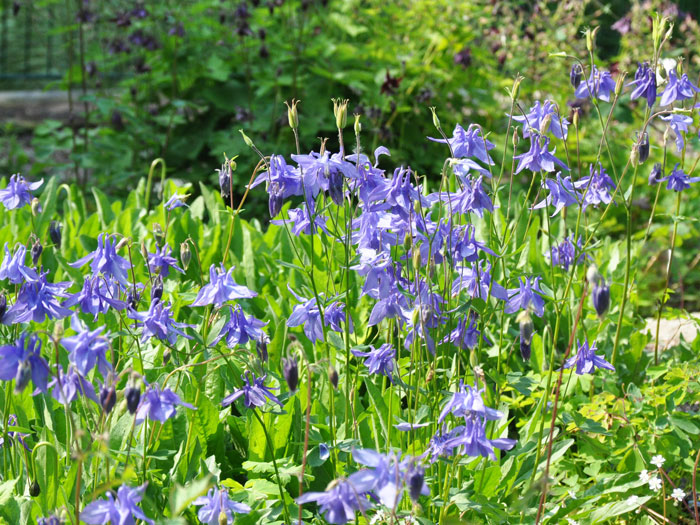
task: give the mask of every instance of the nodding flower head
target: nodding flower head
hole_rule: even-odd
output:
[[[28,183],[25,178],[18,174],[15,174],[10,177],[9,185],[4,189],[0,190],[0,200],[8,210],[19,208],[31,203],[34,198],[31,192],[39,188],[43,183],[43,179],[33,183]]]

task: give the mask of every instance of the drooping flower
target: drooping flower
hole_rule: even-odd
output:
[[[282,363],[283,375],[290,391],[291,392],[296,392],[299,380],[299,372],[298,363],[296,359],[292,354],[290,356],[282,358]]]
[[[442,314],[440,305],[445,302],[442,295],[432,291],[429,284],[425,281],[421,280],[417,285],[412,285],[411,291],[415,294],[415,298],[413,302],[413,308],[408,312],[408,331],[404,340],[404,348],[409,349],[416,337],[422,339],[432,354],[435,354],[435,342],[433,338],[432,333],[445,322],[447,318]]]
[[[473,457],[479,456],[495,460],[494,448],[505,450],[511,449],[517,442],[509,438],[490,439],[486,437],[486,419],[473,415],[465,418],[465,426],[459,427],[460,431],[451,437],[446,446],[451,449],[458,448],[461,454]]]
[[[181,273],[185,274],[184,270],[177,265],[177,260],[171,255],[172,251],[169,245],[167,243],[162,247],[156,245],[156,251],[153,253],[148,253],[148,262],[151,272],[155,272],[159,270],[161,276],[165,277],[169,276],[170,268],[173,268]]]
[[[420,191],[420,187],[416,188],[412,182],[413,171],[409,168],[400,167],[395,170],[391,180],[386,180],[375,188],[369,195],[368,199],[373,202],[384,201],[385,203],[384,207],[400,215],[405,219],[415,213],[413,204],[417,201],[424,204],[425,200]]]
[[[644,62],[643,64],[638,64],[638,68],[635,74],[635,80],[629,83],[628,86],[635,86],[635,88],[630,95],[631,101],[643,96],[647,101],[649,109],[653,106],[657,96],[657,90],[656,75],[654,71],[650,68],[648,63]]]
[[[473,298],[479,298],[485,300],[490,296],[499,299],[504,300],[508,300],[508,293],[504,287],[492,280],[491,271],[491,263],[482,260],[479,264],[473,263],[469,266],[461,266],[456,269],[459,273],[458,277],[454,279],[452,286],[452,292],[453,296],[457,296],[461,291],[465,290],[468,295]]]
[[[100,499],[90,503],[81,511],[80,516],[81,520],[90,525],[133,525],[135,522],[134,518],[141,520],[145,523],[153,525],[155,522],[147,517],[138,506],[145,492],[146,484],[136,488],[132,488],[124,484],[118,490],[115,498],[111,492],[107,492],[107,499]]]
[[[438,419],[438,423],[441,423],[450,413],[456,417],[465,418],[463,417],[477,416],[486,420],[497,420],[503,417],[503,413],[486,406],[483,399],[482,394],[485,390],[484,388],[479,389],[478,386],[465,385],[461,379],[458,391],[453,393],[451,397],[443,408]]]
[[[676,164],[671,173],[665,177],[659,179],[660,182],[665,181],[667,182],[666,188],[678,192],[688,189],[692,183],[700,181],[700,177],[692,177],[692,178],[681,169],[679,169],[679,164]]]
[[[695,93],[700,92],[700,89],[691,82],[686,74],[683,74],[679,80],[677,74],[675,67],[668,71],[668,83],[661,96],[660,106],[666,106],[676,101],[681,101],[695,97]]]
[[[328,486],[325,492],[308,492],[297,498],[296,503],[301,504],[311,502],[316,502],[319,506],[320,513],[324,515],[324,519],[329,523],[336,525],[342,525],[355,519],[355,515],[358,510],[363,512],[372,507],[366,495],[367,490],[361,490],[366,487],[356,486],[353,481],[355,473],[346,480],[341,479],[332,481]]]
[[[117,282],[111,278],[99,275],[86,277],[82,289],[65,300],[62,306],[71,307],[78,304],[82,312],[92,314],[96,321],[99,314],[108,312],[110,307],[120,311],[127,307],[127,303],[119,299],[119,286]]]
[[[264,382],[267,376],[256,377],[252,372],[247,372],[240,377],[243,381],[243,385],[228,396],[222,400],[222,406],[226,407],[232,404],[238,397],[244,396],[244,405],[249,408],[254,407],[263,407],[268,400],[274,402],[283,408],[283,405],[272,391],[273,387],[264,386]]]
[[[591,294],[593,304],[597,314],[602,320],[610,305],[610,287],[602,276],[598,281],[593,284],[592,295]]]
[[[546,179],[544,185],[548,188],[549,192],[546,198],[533,206],[533,209],[539,209],[551,205],[555,207],[552,217],[558,214],[563,208],[571,205],[578,204],[581,200],[581,195],[576,189],[569,176],[562,178],[559,171],[556,176],[556,180],[552,179]]]
[[[28,183],[24,177],[18,174],[12,174],[6,188],[0,190],[0,200],[4,205],[6,209],[10,210],[19,208],[31,203],[34,196],[30,193],[40,187],[43,183],[43,179],[33,183]]]
[[[609,204],[612,199],[611,191],[615,191],[616,185],[599,162],[597,171],[592,163],[589,168],[589,176],[582,178],[574,183],[574,187],[583,192],[583,206],[584,210],[590,205],[596,207],[601,204]]]
[[[153,383],[145,392],[141,397],[139,405],[135,415],[135,424],[140,425],[147,417],[153,420],[163,423],[176,415],[176,406],[180,405],[193,410],[197,410],[197,407],[185,402],[174,392],[169,388],[161,389],[159,385]]]
[[[206,525],[220,525],[222,513],[226,518],[226,523],[233,523],[234,518],[233,514],[245,514],[249,513],[251,509],[248,505],[234,501],[229,497],[227,489],[211,488],[206,496],[201,496],[194,500],[193,505],[202,507],[197,511],[197,516],[200,522]]]
[[[287,223],[291,223],[291,230],[294,235],[298,236],[301,234],[311,235],[312,233],[316,233],[320,230],[324,232],[328,235],[330,234],[326,226],[327,218],[319,213],[314,212],[315,205],[312,200],[311,207],[305,202],[301,203],[300,207],[295,209],[288,210],[289,219],[277,219],[270,221],[272,224],[281,225]],[[309,215],[309,209],[312,209]]]
[[[495,147],[493,143],[483,137],[480,126],[471,124],[466,131],[461,125],[456,124],[452,137],[448,139],[439,139],[428,137],[428,139],[434,142],[450,144],[454,158],[469,157],[473,157],[487,164],[493,165],[493,161],[487,152]]]
[[[541,317],[544,313],[544,300],[542,296],[543,293],[539,286],[540,277],[536,277],[532,279],[526,276],[525,280],[518,278],[519,288],[508,289],[508,300],[505,309],[505,313],[511,314],[521,310],[526,310],[531,309],[537,316]]]
[[[595,343],[589,347],[587,337],[583,344],[579,344],[577,355],[571,357],[563,364],[564,369],[572,368],[575,364],[576,368],[576,375],[592,374],[596,368],[602,368],[615,371],[614,367],[602,357],[596,355],[596,347]]]
[[[339,154],[331,154],[328,150],[322,153],[312,152],[307,155],[291,155],[291,158],[299,165],[302,177],[306,201],[310,201],[316,197],[321,190],[328,191],[331,177],[338,174],[342,177],[351,177],[356,174],[357,168],[345,160],[343,156]]]
[[[471,313],[460,317],[457,326],[453,329],[451,333],[446,336],[442,343],[451,342],[458,348],[464,350],[475,348],[478,344],[479,337],[482,332],[477,327],[476,320],[476,316]],[[486,343],[490,345],[490,341],[484,336],[482,336]]]
[[[320,310],[315,297],[308,299],[299,296],[290,289],[291,293],[301,302],[295,306],[291,314],[287,321],[287,327],[294,327],[303,325],[304,332],[309,340],[314,343],[318,340],[324,341],[323,326],[321,319]]]
[[[566,171],[570,170],[564,163],[554,156],[556,152],[556,147],[550,152],[548,148],[549,146],[550,138],[537,135],[530,136],[530,150],[526,153],[515,156],[514,159],[518,160],[518,166],[515,173],[519,173],[525,169],[534,172],[544,171],[549,172],[555,171],[555,165]]]
[[[512,119],[523,126],[523,137],[527,138],[533,135],[537,135],[541,132],[551,132],[553,136],[562,140],[566,139],[569,123],[567,119],[562,117],[560,122],[560,118],[556,111],[555,104],[550,100],[546,100],[543,105],[537,100],[526,115],[512,115]],[[551,119],[546,131],[540,129],[547,116]]]
[[[684,133],[688,131],[688,127],[693,123],[693,119],[687,115],[676,113],[666,116],[660,116],[661,120],[668,122],[669,127],[673,130],[675,137],[675,141],[678,153],[679,152],[680,154],[685,146],[684,137]]]
[[[116,250],[117,242],[116,240],[117,236],[100,233],[97,238],[98,244],[96,250],[68,265],[75,268],[79,268],[91,261],[91,269],[94,276],[101,274],[116,279],[123,286],[127,286],[128,282],[128,272],[131,268],[131,264],[125,259],[117,254]]]
[[[575,246],[573,239],[573,235],[569,235],[562,240],[559,244],[552,246],[550,251],[551,255],[551,263],[556,266],[562,266],[566,272],[572,264],[582,264],[586,258],[588,256],[581,251],[582,247],[582,239],[580,236]],[[580,253],[577,259],[576,257],[577,248]]]
[[[655,163],[649,175],[648,180],[649,186],[653,186],[657,184],[661,181],[662,177],[662,167],[661,163]]]
[[[184,207],[189,207],[184,201],[189,195],[181,195],[178,193],[174,193],[163,205],[169,212],[177,208]]]
[[[4,250],[5,256],[0,267],[0,280],[8,279],[12,284],[21,284],[26,281],[36,281],[38,276],[35,270],[25,265],[26,253],[26,246],[18,243],[14,255],[10,251],[7,243],[5,243]]]
[[[605,101],[610,101],[610,95],[615,89],[615,82],[608,71],[600,71],[594,66],[588,79],[582,82],[575,91],[575,96],[580,99],[590,97]]]
[[[90,331],[86,325],[79,319],[77,315],[71,316],[71,326],[77,335],[61,338],[61,344],[68,352],[68,358],[75,368],[81,375],[86,376],[95,366],[105,378],[112,367],[106,357],[106,352],[109,347],[109,342],[107,338],[109,332],[103,335],[104,326],[100,326],[94,330]]]
[[[497,256],[486,244],[476,240],[476,228],[472,223],[465,225],[459,225],[451,228],[451,237],[449,244],[453,261],[457,262],[461,261],[474,262],[478,260],[479,252],[484,252],[493,256]]]
[[[370,345],[368,351],[363,351],[359,349],[351,349],[352,354],[358,357],[365,357],[364,365],[367,367],[370,375],[378,374],[386,376],[393,382],[394,380],[393,373],[395,366],[396,349],[390,344],[386,343],[378,348]]]
[[[210,268],[210,283],[201,288],[195,300],[190,306],[204,306],[213,304],[217,307],[221,307],[225,302],[242,298],[252,298],[257,296],[257,293],[242,285],[237,284],[233,279],[232,274],[234,267],[226,271],[222,263],[219,271],[213,263]]]
[[[80,395],[81,395],[93,401],[97,404],[100,404],[95,392],[94,386],[71,366],[66,374],[59,365],[55,376],[48,385],[48,389],[53,389],[51,393],[52,397],[61,404],[66,405],[71,403]]]
[[[269,170],[261,173],[250,186],[252,188],[264,182],[267,182],[267,189],[269,196],[269,209],[271,217],[275,217],[281,210],[284,199],[294,195],[303,195],[302,180],[299,170],[288,165],[282,155],[271,155],[269,163]]]
[[[252,316],[246,316],[239,304],[234,307],[229,307],[229,319],[222,328],[218,336],[214,339],[213,344],[217,344],[222,338],[226,338],[227,347],[233,348],[237,345],[245,345],[249,340],[258,341],[263,341],[268,338],[262,329],[267,323],[259,320]]]
[[[159,340],[166,341],[171,345],[175,344],[179,335],[187,339],[194,338],[180,330],[187,327],[195,328],[194,326],[186,323],[174,322],[172,315],[172,306],[169,302],[167,306],[161,301],[157,300],[151,302],[150,306],[148,311],[140,312],[130,308],[128,312],[128,317],[137,321],[143,326],[141,340],[142,343],[154,336]]]
[[[50,319],[61,319],[72,314],[71,310],[58,303],[56,298],[66,298],[70,296],[64,291],[70,286],[71,282],[48,283],[46,279],[48,272],[39,274],[37,281],[25,282],[22,286],[17,297],[15,304],[10,307],[2,318],[2,324],[12,324],[33,321],[37,323],[43,323],[46,317]]]
[[[407,319],[407,312],[409,308],[408,302],[403,293],[401,293],[392,280],[392,285],[387,286],[387,294],[382,296],[374,306],[370,314],[368,322],[368,326],[373,326],[379,323],[386,318],[397,318],[402,326]]]
[[[353,332],[354,329],[352,319],[346,315],[345,308],[345,303],[339,301],[335,301],[324,308],[324,321],[327,327],[334,331],[340,333],[344,331],[341,323],[349,322],[349,331]]]
[[[462,187],[458,192],[452,193],[443,192],[432,194],[430,199],[438,199],[448,203],[452,213],[468,214],[473,212],[480,217],[483,217],[483,210],[493,211],[494,207],[490,198],[484,189],[482,182],[483,178],[480,176],[475,178],[461,177]]]
[[[8,441],[6,442],[3,436],[4,432],[0,432],[0,448],[5,446],[12,447],[14,443],[13,440],[15,439],[27,450],[31,452],[31,448],[26,442],[25,438],[29,436],[29,434],[17,431],[11,430],[6,430]],[[14,414],[9,414],[7,421],[7,427],[14,427],[18,425],[17,416]]]

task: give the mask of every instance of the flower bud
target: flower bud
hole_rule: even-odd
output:
[[[56,247],[60,248],[62,236],[61,231],[62,224],[56,221],[51,221],[49,228],[49,236],[52,241]]]
[[[531,342],[534,329],[534,325],[529,312],[525,310],[518,315],[517,320],[519,324],[520,340],[520,349],[523,360],[529,360],[531,353]]]
[[[648,133],[645,132],[643,135],[641,140],[638,145],[638,159],[639,163],[644,163],[648,159],[650,151],[650,146]]]
[[[160,223],[154,223],[152,231],[157,244],[160,245],[164,244],[165,237],[163,229]]]
[[[133,415],[136,411],[139,405],[141,392],[139,387],[135,384],[132,384],[127,387],[125,394],[128,412]]]
[[[583,73],[583,69],[581,65],[577,62],[578,63],[574,63],[570,71],[570,83],[574,88],[578,88],[582,80]]]
[[[283,199],[283,192],[278,182],[274,181],[268,186],[269,200],[269,212],[271,217],[273,218],[279,214],[282,208],[284,200]]]
[[[334,203],[339,206],[343,204],[344,192],[343,186],[344,182],[342,173],[338,170],[334,170],[331,174],[329,178],[329,193]]]
[[[355,120],[354,125],[354,132],[356,136],[359,136],[361,132],[362,126],[360,122],[360,117],[359,113],[354,115]]]
[[[100,392],[100,404],[103,410],[106,415],[110,413],[114,407],[116,400],[116,392],[115,388],[108,379],[103,386]]]
[[[267,341],[263,340],[256,341],[256,351],[260,360],[263,362],[267,362],[269,357],[267,347]]]
[[[32,246],[31,251],[31,258],[34,265],[37,265],[40,256],[43,251],[43,247],[40,242],[38,238],[36,240]]]
[[[191,253],[188,242],[183,242],[180,246],[180,257],[183,269],[186,271],[188,267],[191,260]]]
[[[299,375],[298,364],[296,359],[292,354],[288,357],[283,359],[283,374],[286,381],[289,389],[292,393],[296,392],[298,385],[299,379]]]
[[[231,192],[231,170],[230,166],[227,161],[227,163],[223,165],[221,170],[219,170],[219,175],[218,177],[219,181],[220,193],[222,198],[225,202],[230,200]]]
[[[170,348],[166,348],[163,354],[162,358],[163,362],[163,366],[165,366],[170,362],[172,355]]]
[[[130,246],[132,240],[128,237],[122,237],[120,241],[116,244],[115,250],[118,251],[127,246]]]
[[[518,144],[519,140],[518,129],[517,127],[514,127],[512,139],[513,147],[516,148]]]
[[[291,103],[284,101],[288,109],[288,121],[289,127],[295,130],[299,127],[299,120],[297,106],[300,101],[292,99]]]
[[[0,292],[0,320],[1,320],[5,313],[7,309],[7,300],[5,295],[4,292]]]
[[[255,147],[253,142],[252,141],[245,133],[242,129],[239,129],[240,134],[241,134],[244,141],[244,142],[248,147],[253,148]]]
[[[592,299],[593,305],[599,318],[602,320],[609,308],[610,302],[610,288],[602,278],[600,285],[594,285],[592,293]]]
[[[140,252],[144,260],[148,261],[148,250],[145,239],[143,240],[140,245]]]
[[[347,124],[347,108],[349,100],[347,99],[332,99],[334,107],[334,114],[336,121],[336,127],[340,130],[344,129]]]
[[[573,111],[573,123],[576,129],[579,125],[580,113],[579,108],[574,108]]]
[[[337,390],[338,386],[339,378],[337,370],[332,366],[329,366],[328,374],[329,376],[329,380],[333,388]]]
[[[36,480],[31,483],[31,484],[29,488],[29,493],[31,497],[36,497],[40,495],[41,491],[41,490],[40,486]]]
[[[517,100],[519,93],[520,85],[524,77],[520,75],[516,75],[510,94],[511,96],[511,100],[513,101]]]
[[[439,119],[436,112],[436,109],[433,105],[430,109],[432,113],[432,117],[433,125],[434,125],[436,129],[440,130],[441,128],[440,120]]]
[[[649,175],[648,180],[649,185],[652,186],[658,184],[663,176],[661,163],[655,163]]]
[[[424,483],[424,468],[415,464],[406,474],[406,483],[408,487],[411,500],[417,502],[423,489]]]
[[[589,52],[593,52],[595,48],[595,41],[597,32],[599,27],[591,29],[586,30],[586,47]]]
[[[158,274],[154,280],[151,290],[151,298],[152,302],[160,301],[162,297],[163,293],[163,289],[164,285],[162,275]]]
[[[37,215],[43,211],[42,205],[41,204],[38,198],[34,197],[31,202],[31,209],[32,215],[36,217]]]
[[[420,247],[416,245],[414,245],[412,249],[412,259],[413,267],[416,268],[420,268],[422,265],[422,259]]]
[[[17,394],[21,393],[27,386],[31,377],[31,366],[28,360],[20,362],[18,366],[15,378],[15,384],[14,393]]]

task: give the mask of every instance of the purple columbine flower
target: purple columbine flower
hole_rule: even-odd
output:
[[[690,188],[690,184],[700,181],[700,177],[692,177],[692,178],[681,169],[679,169],[679,164],[677,163],[671,173],[665,177],[659,179],[659,182],[667,181],[666,188],[677,192]]]
[[[562,140],[566,139],[569,123],[566,118],[560,118],[556,111],[555,105],[551,100],[546,100],[543,105],[537,100],[527,114],[521,116],[515,115],[511,116],[513,120],[523,125],[523,137],[527,138],[533,135],[539,135],[542,123],[549,114],[551,119],[547,131],[551,132],[555,137]]]
[[[115,499],[111,492],[107,492],[107,499],[101,499],[90,503],[81,511],[80,516],[81,520],[90,525],[103,525],[107,524],[116,525],[132,525],[135,523],[134,518],[139,519],[148,524],[153,525],[155,522],[147,517],[138,506],[145,491],[146,485],[145,483],[139,487],[132,488],[124,484],[119,488]]]
[[[539,286],[540,277],[531,278],[526,276],[525,280],[519,277],[519,287],[507,290],[509,297],[504,311],[508,314],[514,313],[520,310],[526,310],[531,309],[537,316],[542,317],[544,310],[544,301],[542,297],[542,291]]]
[[[356,349],[351,350],[352,354],[358,357],[365,357],[364,365],[367,367],[370,375],[379,374],[386,376],[394,383],[393,373],[395,366],[395,362],[396,350],[392,345],[387,343],[376,349],[370,345],[367,352]]]
[[[415,285],[411,291],[416,295],[413,303],[413,307],[409,312],[408,332],[404,340],[404,348],[409,349],[416,337],[423,339],[431,353],[435,355],[435,342],[430,332],[441,326],[446,321],[446,316],[442,315],[440,305],[445,302],[441,294],[432,292],[429,285],[424,281],[418,282],[417,290]]]
[[[493,165],[493,161],[487,152],[495,147],[493,143],[483,137],[479,125],[471,124],[466,131],[461,125],[457,124],[455,127],[452,138],[446,139],[439,139],[428,137],[429,140],[440,143],[447,143],[451,147],[454,158],[473,157],[486,164]]]
[[[365,278],[362,290],[362,295],[368,295],[376,299],[380,296],[380,285],[386,281],[391,280],[393,276],[393,262],[389,253],[382,251],[378,252],[370,248],[360,248],[356,251],[360,254],[360,260],[357,265],[349,267]]]
[[[7,381],[15,379],[15,392],[23,391],[31,378],[35,387],[42,392],[46,392],[49,373],[49,366],[40,353],[42,343],[37,335],[30,336],[25,331],[13,344],[0,346],[0,380]]]
[[[0,267],[0,280],[8,279],[12,284],[21,284],[26,281],[36,281],[38,276],[35,270],[25,265],[24,262],[26,258],[26,246],[19,243],[15,246],[16,250],[14,256],[11,253],[6,242],[4,248],[5,256]]]
[[[676,113],[666,116],[660,116],[661,120],[668,122],[669,127],[673,130],[675,137],[675,141],[678,153],[681,153],[685,145],[684,138],[684,133],[688,131],[688,126],[692,124],[693,120],[690,116]]]
[[[358,510],[364,512],[372,507],[366,496],[367,490],[361,490],[365,487],[353,483],[358,473],[354,473],[346,480],[341,479],[332,481],[328,486],[325,492],[307,492],[296,499],[297,504],[316,502],[319,506],[320,513],[324,515],[324,519],[329,523],[336,525],[342,525],[355,519],[355,515]]]
[[[283,405],[271,390],[274,388],[265,386],[264,382],[267,376],[265,375],[257,378],[252,372],[247,372],[240,377],[243,381],[242,387],[236,390],[231,394],[222,400],[222,406],[226,407],[232,404],[238,397],[244,396],[244,405],[249,408],[254,407],[262,407],[266,404],[267,400],[271,401],[283,408]]]
[[[148,311],[140,312],[130,308],[128,312],[128,317],[137,321],[143,326],[141,340],[142,343],[154,336],[162,341],[166,341],[171,345],[175,344],[179,335],[187,339],[193,339],[193,337],[185,333],[180,329],[188,327],[194,328],[194,325],[174,321],[172,315],[172,306],[169,302],[167,306],[160,300],[152,301]]]
[[[349,322],[349,331],[353,333],[354,329],[352,319],[346,315],[344,302],[335,301],[324,308],[324,321],[327,327],[336,332],[341,333],[343,330],[341,323]]]
[[[75,368],[81,375],[86,376],[93,368],[97,367],[101,374],[106,377],[112,367],[106,357],[106,352],[109,347],[109,343],[107,337],[110,333],[102,334],[105,327],[101,326],[94,330],[90,331],[86,325],[76,315],[71,316],[71,326],[77,335],[61,338],[61,344],[68,352],[68,358]]]
[[[48,389],[53,389],[51,395],[55,400],[64,405],[70,404],[80,395],[84,396],[99,405],[100,404],[95,392],[93,385],[72,367],[69,367],[68,373],[64,374],[60,365],[57,370],[57,374],[48,385]]]
[[[479,298],[485,300],[490,296],[499,299],[504,300],[508,300],[508,293],[504,287],[495,282],[492,282],[490,262],[481,261],[479,264],[473,263],[469,266],[462,266],[457,268],[459,275],[453,282],[452,287],[452,292],[453,296],[457,296],[461,291],[466,290],[467,295],[473,298]]]
[[[232,523],[234,519],[233,514],[247,514],[252,510],[248,505],[231,500],[226,489],[211,488],[206,496],[201,496],[194,500],[193,505],[197,506],[201,506],[197,513],[198,518],[201,523],[207,525],[220,525],[220,515],[225,514],[228,523]]]
[[[281,225],[288,223],[292,224],[291,230],[294,235],[298,236],[302,233],[308,235],[316,233],[320,230],[324,232],[328,235],[331,235],[326,226],[327,219],[325,216],[315,213],[314,208],[315,206],[312,201],[311,210],[311,214],[308,213],[309,206],[304,201],[299,208],[288,210],[289,219],[277,219],[270,221],[272,224]]]
[[[470,312],[468,315],[462,316],[459,320],[456,328],[449,334],[445,337],[442,343],[451,342],[458,348],[464,350],[475,348],[478,344],[479,336],[481,335],[481,331],[477,329],[476,316]],[[484,334],[483,338],[487,345],[491,343]]]
[[[430,196],[431,199],[437,199],[450,203],[452,213],[468,214],[473,212],[480,217],[483,217],[483,211],[486,210],[492,212],[494,208],[492,201],[484,189],[482,183],[483,178],[480,176],[474,179],[468,178],[462,178],[462,188],[457,193],[450,193],[442,192],[438,194],[435,193]]]
[[[12,174],[8,186],[4,189],[0,190],[0,200],[8,210],[19,208],[31,203],[34,197],[31,193],[40,187],[43,183],[43,179],[33,183],[28,183],[23,176],[16,174]]]
[[[118,281],[122,286],[127,286],[128,282],[128,270],[131,269],[131,264],[125,259],[116,253],[116,245],[117,247],[116,235],[110,235],[102,233],[97,237],[98,244],[96,250],[68,265],[74,268],[79,268],[90,262],[93,275],[97,275],[101,273],[108,277],[112,277]]]
[[[513,157],[518,160],[518,166],[515,173],[519,173],[525,169],[534,172],[544,171],[549,172],[555,171],[555,165],[568,172],[569,168],[561,161],[553,155],[557,152],[555,147],[551,153],[548,149],[550,138],[537,135],[530,136],[530,151]]]
[[[95,321],[100,313],[106,313],[111,307],[117,310],[124,310],[127,306],[126,302],[119,300],[119,286],[117,282],[110,278],[101,276],[86,277],[81,291],[74,294],[64,301],[63,306],[68,307],[72,307],[77,304],[82,312],[92,314]]]
[[[27,282],[22,285],[15,304],[11,306],[2,318],[2,324],[12,324],[33,321],[42,324],[47,316],[50,319],[60,319],[71,315],[72,311],[57,302],[56,297],[66,298],[70,296],[64,291],[73,283],[69,282],[49,283],[45,280],[48,272],[40,274],[36,282]]]
[[[163,205],[169,212],[177,208],[184,207],[189,207],[184,201],[189,195],[181,195],[175,192]]]
[[[582,241],[581,237],[579,237],[575,247],[573,240],[573,235],[565,237],[558,245],[551,246],[551,263],[556,266],[562,266],[566,272],[572,264],[582,264],[587,256],[581,252],[579,256],[576,260],[576,245],[581,251]]]
[[[501,412],[486,406],[483,400],[482,394],[486,389],[479,389],[477,385],[473,387],[469,385],[465,385],[463,380],[460,380],[459,390],[453,394],[443,408],[438,419],[439,424],[451,413],[456,417],[478,416],[486,420],[498,420],[504,416]]]
[[[486,438],[486,419],[473,415],[465,418],[465,425],[462,427],[458,427],[459,431],[451,435],[446,445],[447,448],[452,450],[459,448],[461,454],[473,457],[479,456],[495,460],[494,448],[505,450],[511,449],[517,442],[509,438],[490,439]]]
[[[563,208],[580,202],[581,196],[577,191],[569,176],[562,178],[559,171],[556,176],[556,180],[547,178],[544,184],[549,189],[549,194],[545,199],[533,206],[533,209],[539,209],[551,205],[555,207],[552,217],[558,214]]]
[[[58,517],[55,515],[51,515],[47,517],[42,517],[38,519],[37,524],[38,525],[64,525],[62,520]]]
[[[305,189],[305,197],[307,201],[315,198],[321,190],[328,191],[331,177],[337,174],[346,177],[351,177],[356,175],[357,168],[349,162],[345,161],[342,155],[338,154],[331,154],[327,150],[322,153],[311,152],[309,155],[291,155],[291,158],[298,164],[303,175],[303,185]]]
[[[230,314],[229,319],[222,328],[218,336],[214,339],[213,344],[217,344],[221,339],[226,338],[227,347],[233,348],[237,345],[244,345],[249,341],[255,341],[262,342],[269,339],[262,329],[267,323],[259,320],[252,316],[246,316],[239,304],[234,307],[229,307]]]
[[[271,155],[269,163],[269,171],[262,172],[249,187],[254,187],[264,182],[267,182],[267,191],[269,195],[269,209],[271,217],[278,215],[281,210],[284,200],[290,196],[303,194],[302,178],[298,168],[293,168],[287,165],[283,156],[279,155]]]
[[[420,187],[416,188],[412,183],[413,171],[409,168],[400,167],[395,169],[393,176],[390,180],[385,180],[379,185],[369,194],[368,199],[371,202],[385,201],[384,205],[376,209],[381,209],[386,208],[406,219],[414,213],[414,203],[417,201],[424,204],[425,200],[420,191]]]
[[[490,249],[483,243],[476,240],[475,235],[476,228],[472,223],[451,228],[452,234],[449,244],[451,248],[451,255],[454,261],[474,262],[478,260],[479,252],[485,252],[497,258],[497,254]]]
[[[156,272],[158,269],[163,277],[168,277],[171,268],[173,268],[181,273],[185,274],[184,270],[177,265],[177,260],[171,255],[172,251],[169,245],[167,243],[162,247],[156,246],[156,251],[153,253],[148,253],[148,262],[151,272]]]
[[[644,62],[643,64],[638,64],[638,68],[635,74],[635,80],[627,85],[635,87],[630,96],[632,100],[642,97],[644,97],[647,101],[649,109],[652,107],[657,97],[657,90],[656,75],[654,71],[650,68],[648,63]]]
[[[309,340],[314,343],[318,340],[324,341],[323,330],[323,325],[321,320],[320,311],[315,297],[308,299],[302,297],[298,295],[290,288],[290,292],[302,303],[295,305],[292,313],[287,321],[287,327],[295,327],[304,324],[304,332]]]
[[[615,191],[616,185],[599,162],[597,171],[591,163],[589,170],[589,176],[585,177],[574,183],[575,188],[584,192],[583,197],[583,206],[584,210],[590,205],[596,207],[600,204],[609,204],[612,199],[611,191]]]
[[[661,96],[660,106],[666,106],[676,101],[681,101],[695,97],[695,93],[700,92],[700,89],[689,80],[687,74],[683,74],[679,80],[677,74],[675,67],[668,71],[668,83]]]
[[[7,443],[5,441],[3,437],[2,433],[0,433],[0,448],[5,446],[12,447],[13,445],[13,439],[17,439],[17,440],[26,450],[31,452],[31,448],[26,442],[25,438],[29,436],[29,434],[11,430],[7,430],[6,432],[8,439]],[[17,416],[14,414],[10,414],[7,421],[7,426],[12,427],[17,426]]]
[[[219,271],[213,263],[210,268],[210,283],[201,288],[195,300],[190,306],[204,306],[213,304],[217,307],[221,307],[225,302],[237,299],[257,297],[257,293],[242,285],[237,284],[233,279],[232,274],[234,267],[226,271],[222,263]]]
[[[607,71],[599,71],[594,65],[592,71],[588,79],[581,83],[575,91],[575,96],[580,99],[590,97],[605,101],[610,101],[610,93],[614,92],[615,88],[615,82],[612,78],[611,74]]]
[[[590,374],[594,372],[596,368],[600,368],[615,371],[614,367],[602,357],[596,355],[597,348],[595,343],[589,347],[587,337],[583,344],[579,344],[577,355],[569,358],[563,365],[564,369],[572,368],[575,364],[576,368],[576,375]]]
[[[135,424],[139,425],[147,418],[163,423],[176,415],[176,406],[180,405],[193,410],[197,410],[197,407],[185,402],[174,392],[168,388],[162,389],[156,384],[152,384],[141,397],[135,416]]]

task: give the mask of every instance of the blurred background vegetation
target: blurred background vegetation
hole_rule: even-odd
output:
[[[350,112],[362,115],[365,151],[384,144],[393,155],[382,159],[382,167],[410,164],[419,174],[436,177],[448,151],[425,138],[435,135],[428,106],[436,106],[446,133],[457,124],[480,123],[497,145],[494,154],[498,163],[510,104],[505,91],[517,73],[524,75],[520,96],[523,111],[536,99],[554,99],[570,121],[573,105],[581,110],[581,153],[584,167],[595,158],[601,128],[585,102],[576,101],[568,81],[569,62],[548,54],[562,51],[582,57],[587,55],[581,33],[588,26],[600,26],[596,46],[597,61],[616,75],[625,70],[632,77],[637,61],[649,60],[652,15],[657,11],[676,22],[669,55],[683,60],[693,80],[699,77],[700,2],[649,0],[498,1],[494,0],[182,0],[178,1],[2,0],[0,19],[0,91],[22,90],[20,97],[33,104],[28,90],[59,91],[67,102],[64,117],[34,121],[4,118],[0,132],[0,165],[5,176],[18,171],[31,178],[59,177],[63,181],[98,186],[117,199],[145,176],[153,158],[165,158],[169,178],[192,182],[192,193],[199,193],[199,184],[217,186],[215,170],[226,156],[239,155],[235,184],[241,194],[257,160],[237,132],[243,128],[265,154],[293,152],[293,138],[287,126],[285,100],[300,98],[302,150],[319,149],[320,137],[329,137],[328,148],[337,152],[331,97],[350,98]],[[681,224],[680,277],[673,282],[683,290],[677,306],[697,305],[699,236],[695,221]],[[664,255],[672,222],[664,219],[654,225],[642,287],[657,297],[664,280]],[[616,107],[610,141],[630,146],[645,107],[626,98]],[[663,122],[652,125],[652,156],[639,173],[641,179],[662,156]],[[645,225],[657,188],[650,188],[638,201],[639,223]],[[253,218],[267,216],[266,197],[259,192],[245,205]],[[624,233],[617,222],[624,210],[610,214],[606,233],[614,238]],[[622,168],[630,150],[617,147],[613,153]],[[662,210],[671,210],[672,195],[661,192]],[[689,153],[697,152],[698,138],[694,132],[689,137]],[[697,203],[685,215],[698,217],[700,207]],[[530,183],[525,173],[514,183]]]

